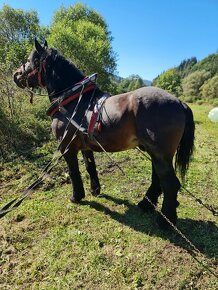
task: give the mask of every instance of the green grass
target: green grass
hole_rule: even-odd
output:
[[[175,231],[165,232],[158,229],[155,222],[156,214],[143,214],[136,206],[143,196],[150,183],[151,163],[134,150],[113,154],[112,156],[126,172],[128,178],[124,177],[118,169],[102,154],[95,154],[102,188],[102,196],[93,198],[89,193],[89,181],[80,155],[81,170],[87,194],[85,199],[80,205],[70,204],[69,199],[71,190],[65,164],[59,164],[46,182],[27,200],[15,211],[0,220],[0,289],[115,289],[120,290],[125,289],[209,289],[213,290],[218,288],[218,280],[191,257],[188,251],[190,247]],[[210,122],[206,117],[211,107],[192,105],[196,123],[196,149],[187,177],[186,187],[205,203],[218,208],[217,194],[218,190],[218,124]],[[217,220],[214,216],[191,198],[184,191],[179,196],[180,206],[178,210],[178,227],[200,250],[202,254],[200,259],[208,264],[215,265],[218,254],[217,242],[218,238]],[[33,181],[48,161],[55,146],[51,143],[32,152],[28,158],[20,157],[1,165],[0,203],[4,204]]]

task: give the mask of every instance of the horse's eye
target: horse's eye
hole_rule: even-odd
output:
[[[34,64],[37,68],[39,65],[39,60],[37,59],[34,60]]]

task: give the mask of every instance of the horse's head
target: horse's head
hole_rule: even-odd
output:
[[[45,71],[46,59],[48,55],[48,48],[47,41],[45,41],[44,46],[41,46],[39,42],[35,39],[35,47],[31,52],[28,58],[26,63],[21,65],[15,72],[13,76],[14,77],[14,81],[17,85],[17,86],[21,88],[32,87],[30,88],[44,87],[45,85]]]
[[[48,48],[46,40],[43,46],[35,39],[35,47],[30,54],[28,58],[26,63],[16,70],[14,74],[14,80],[17,85],[21,88],[31,88],[46,87],[49,95],[51,94],[57,97],[59,93],[65,90],[69,87],[82,80],[84,77],[83,73],[78,70],[75,65],[74,65],[63,57],[57,50],[53,48]]]

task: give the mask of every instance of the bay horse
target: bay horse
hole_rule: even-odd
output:
[[[173,159],[175,154],[175,165],[179,170],[183,178],[188,168],[194,145],[194,134],[195,128],[192,111],[186,104],[162,89],[154,87],[144,87],[127,93],[111,96],[104,101],[101,110],[101,128],[94,127],[93,135],[97,139],[98,143],[87,135],[82,134],[72,122],[69,124],[69,120],[74,113],[75,124],[82,124],[86,129],[89,124],[96,100],[104,96],[104,92],[92,82],[88,82],[84,90],[70,97],[70,101],[63,103],[65,114],[55,104],[59,103],[68,92],[68,89],[83,83],[85,76],[76,66],[67,60],[55,48],[49,48],[46,41],[42,46],[35,38],[35,46],[28,58],[26,63],[16,70],[14,74],[14,80],[19,88],[31,88],[46,87],[53,110],[52,115],[52,130],[58,140],[62,140],[60,148],[67,163],[72,184],[73,190],[71,201],[77,203],[85,197],[85,193],[79,169],[77,154],[81,150],[90,179],[90,189],[92,194],[96,196],[100,194],[100,185],[94,158],[93,151],[99,151],[116,152],[138,147],[150,155],[152,162],[152,182],[144,197],[138,204],[139,208],[146,212],[154,209],[158,201],[158,197],[163,193],[163,202],[161,211],[172,223],[176,225],[177,215],[176,209],[178,205],[177,194],[181,186],[173,165]],[[163,216],[159,214],[158,223],[162,228],[167,227],[168,223]],[[66,131],[69,126],[67,136],[63,136]],[[77,101],[80,94],[80,102]],[[71,140],[75,132],[75,138]],[[69,147],[67,151],[65,146]]]

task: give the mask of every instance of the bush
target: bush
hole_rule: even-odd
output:
[[[191,96],[195,98],[193,99],[198,99],[200,94],[200,89],[201,87],[204,83],[210,76],[210,73],[204,70],[200,71],[197,71],[190,74],[186,77],[184,78],[182,82],[183,94],[186,96]]]
[[[49,117],[46,116],[46,110],[48,102],[47,98],[37,97],[34,101],[34,105],[29,104],[29,99],[25,92],[17,89],[9,77],[4,79],[4,84],[1,80],[2,85],[0,89],[1,94],[0,97],[0,150],[1,158],[5,159],[9,158],[11,154],[21,153],[43,143],[51,138],[50,121]]]
[[[218,106],[218,99],[212,101],[212,105],[215,107]]]
[[[202,85],[200,89],[200,93],[202,97],[203,98],[207,100],[218,99],[218,75],[215,75],[214,77],[208,80]]]

